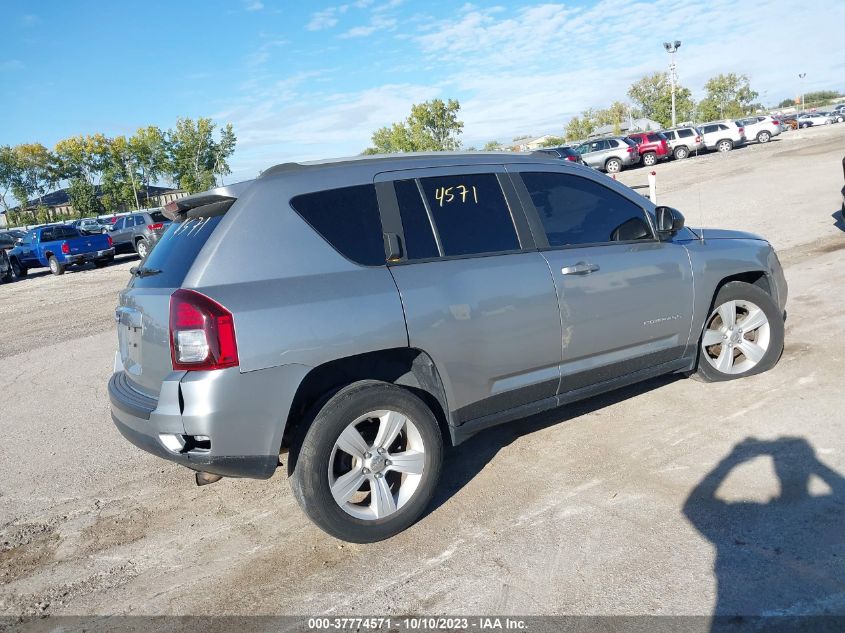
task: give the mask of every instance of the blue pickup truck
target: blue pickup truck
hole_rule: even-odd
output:
[[[67,266],[92,262],[98,267],[105,266],[114,259],[114,250],[111,237],[107,235],[83,235],[74,227],[66,225],[53,225],[30,230],[25,235],[8,254],[12,269],[16,277],[21,278],[32,268],[49,267],[53,275],[60,275],[64,273]]]

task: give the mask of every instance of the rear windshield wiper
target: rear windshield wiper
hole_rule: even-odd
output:
[[[133,276],[144,277],[156,275],[161,273],[162,271],[158,269],[143,267],[145,266],[135,267],[130,268],[130,272]]]

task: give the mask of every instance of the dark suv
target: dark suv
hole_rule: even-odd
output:
[[[444,460],[461,456],[444,450],[488,428],[662,374],[694,372],[709,382],[747,377],[774,367],[783,348],[786,283],[775,252],[764,239],[744,232],[707,229],[706,241],[686,226],[679,211],[659,206],[596,170],[545,155],[471,152],[466,154],[412,154],[277,165],[252,180],[180,199],[165,208],[174,222],[120,295],[117,309],[118,351],[108,388],[115,425],[128,440],[156,455],[199,471],[197,483],[211,483],[222,476],[270,478],[284,451],[293,494],[308,516],[328,533],[363,543],[385,538],[413,524],[431,502]],[[684,412],[666,408],[666,429]],[[519,510],[503,504],[502,516]]]
[[[120,217],[112,224],[109,233],[113,241],[116,253],[137,252],[140,257],[144,259],[163,234],[170,222],[161,210],[150,210]]]

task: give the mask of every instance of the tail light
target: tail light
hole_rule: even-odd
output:
[[[70,248],[69,244],[66,241],[62,243],[61,248],[61,252],[64,254],[70,254]]]
[[[151,231],[161,230],[165,224],[161,223],[153,223],[155,224],[151,224],[147,225],[147,229]]]
[[[627,153],[629,153],[630,154],[635,152],[637,148],[630,146],[627,149]]]
[[[239,361],[232,313],[213,300],[193,290],[180,289],[172,294],[170,302],[170,341],[172,364],[174,370],[214,370],[237,366]]]
[[[695,137],[695,139],[696,143],[700,143],[702,140],[701,135]]]
[[[744,135],[745,131],[744,132],[744,127],[740,127],[739,129],[739,133],[740,135]]]
[[[566,156],[566,160],[570,161],[577,162],[577,158],[576,156],[568,155],[570,156]]]
[[[108,246],[110,248],[114,247],[113,246],[113,240],[110,235],[106,235]]]
[[[778,120],[774,120],[773,118],[772,123],[772,124],[776,125],[780,125],[780,121]]]

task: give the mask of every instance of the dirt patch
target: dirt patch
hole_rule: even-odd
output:
[[[56,530],[55,524],[43,523],[25,523],[7,527],[0,535],[0,580],[2,584],[14,578],[19,578],[26,575],[46,562],[51,560],[60,540]]]

